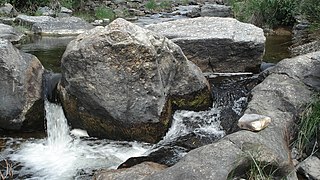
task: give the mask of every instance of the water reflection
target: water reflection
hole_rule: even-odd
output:
[[[283,59],[288,58],[291,56],[289,49],[289,48],[292,44],[292,36],[290,35],[271,35],[266,37],[265,50],[265,54],[263,58],[263,59],[265,62],[276,63]]]

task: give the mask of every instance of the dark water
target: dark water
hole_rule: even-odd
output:
[[[46,37],[32,36],[27,43],[24,44],[19,47],[22,51],[35,55],[41,62],[45,69],[49,70],[53,72],[58,73],[60,72],[61,59],[67,45],[71,40],[75,38],[74,36],[66,37]]]
[[[292,36],[290,35],[271,35],[273,36],[268,36],[266,37],[265,50],[265,54],[263,58],[263,59],[265,62],[276,63],[283,59],[288,58],[291,56],[290,53],[289,48],[292,44]]]

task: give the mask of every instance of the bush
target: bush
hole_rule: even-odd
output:
[[[114,20],[115,18],[115,14],[112,9],[111,9],[107,7],[102,6],[98,7],[95,11],[95,15],[97,19],[107,19]]]
[[[256,25],[261,27],[266,25],[270,27],[283,26],[291,26],[294,24],[295,20],[294,16],[297,10],[297,0],[231,0],[231,5],[233,9],[235,17],[241,21],[248,22]]]
[[[320,1],[318,0],[302,0],[300,5],[301,13],[306,16],[308,20],[314,23],[319,23],[320,21]]]

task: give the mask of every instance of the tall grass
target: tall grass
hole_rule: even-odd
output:
[[[300,155],[304,153],[305,152],[312,141],[316,140],[318,134],[318,129],[320,125],[320,96],[318,95],[317,95],[312,103],[310,103],[303,113],[301,120],[299,124],[299,130],[298,137],[296,141],[296,146],[300,154]]]

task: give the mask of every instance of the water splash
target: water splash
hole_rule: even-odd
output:
[[[193,111],[189,111],[183,110],[176,111],[173,117],[173,121],[171,127],[164,138],[157,144],[166,144],[174,141],[178,138],[193,132],[194,133],[199,136],[213,135],[217,137],[217,138],[221,138],[226,134],[220,125],[219,117],[220,119],[220,109],[218,108],[211,108],[210,110],[197,112]]]
[[[14,162],[16,167],[20,168],[14,172],[18,179],[35,179],[64,180],[73,179],[78,176],[91,173],[95,170],[101,168],[115,168],[127,159],[133,156],[140,156],[146,152],[151,148],[151,145],[145,143],[103,140],[99,140],[92,138],[81,139],[72,137],[65,117],[61,106],[49,102],[45,102],[46,115],[47,121],[47,139],[30,139],[24,142],[22,139],[8,139],[6,145],[8,148],[1,154],[5,154],[7,158]]]

